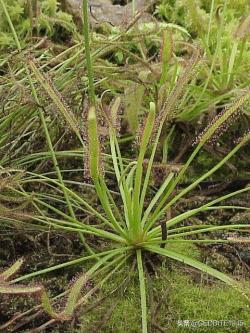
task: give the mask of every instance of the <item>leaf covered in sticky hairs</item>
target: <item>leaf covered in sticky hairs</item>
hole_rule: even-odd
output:
[[[51,79],[48,74],[44,73],[39,69],[34,60],[34,59],[29,58],[28,61],[29,66],[31,70],[34,74],[36,78],[50,99],[52,100],[56,107],[60,116],[63,118],[68,127],[69,126],[71,130],[77,134],[77,136],[80,136],[80,132],[79,125],[78,121],[74,114],[70,109],[61,93],[58,90]]]

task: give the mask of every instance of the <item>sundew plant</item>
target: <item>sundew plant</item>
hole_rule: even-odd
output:
[[[249,230],[250,224],[233,224],[213,225],[185,224],[186,220],[203,212],[225,209],[246,210],[246,207],[227,205],[226,200],[250,190],[249,185],[239,190],[226,194],[195,208],[170,217],[168,213],[176,203],[210,177],[229,161],[250,140],[250,133],[246,132],[223,158],[209,170],[183,188],[177,187],[186,174],[189,167],[206,144],[216,139],[227,129],[227,125],[234,120],[238,112],[246,106],[250,98],[250,90],[246,89],[229,107],[225,108],[199,136],[194,140],[192,152],[178,172],[169,172],[152,196],[151,177],[158,146],[165,124],[173,118],[183,95],[201,63],[202,59],[199,48],[194,48],[192,55],[169,94],[161,105],[154,99],[149,104],[145,118],[138,131],[137,157],[130,162],[122,156],[118,126],[122,101],[120,96],[116,97],[107,110],[103,110],[100,100],[95,92],[90,45],[88,17],[88,2],[84,0],[83,4],[84,32],[86,64],[88,72],[88,103],[84,111],[85,124],[81,126],[52,83],[39,67],[38,61],[30,57],[24,61],[26,74],[30,85],[32,95],[39,108],[39,115],[56,173],[56,178],[52,179],[46,176],[33,175],[53,188],[60,188],[61,202],[65,202],[68,212],[62,210],[35,193],[30,200],[35,210],[31,223],[36,223],[71,233],[76,233],[89,255],[18,277],[14,277],[24,263],[22,259],[0,274],[0,293],[20,296],[38,295],[44,309],[51,317],[50,323],[73,319],[77,309],[82,306],[106,283],[108,284],[113,275],[129,264],[138,272],[139,297],[141,306],[141,324],[143,333],[149,332],[149,313],[147,303],[147,269],[146,260],[152,253],[165,258],[170,258],[220,280],[238,291],[249,301],[249,292],[240,282],[200,261],[169,248],[172,243],[214,243],[233,242],[233,240],[201,238],[202,235],[224,230],[241,231]],[[92,188],[98,197],[100,208],[76,191],[69,188],[63,178],[45,119],[44,111],[40,102],[34,77],[57,107],[59,116],[63,119],[82,145],[84,152],[85,176],[88,172]],[[65,267],[83,263],[88,262],[87,269],[76,277],[68,289],[60,297],[64,298],[63,308],[58,311],[45,288],[41,285],[30,286],[20,285],[19,282]],[[111,161],[111,170],[116,182],[114,187],[110,188],[105,173],[105,163],[104,156]],[[104,154],[100,128],[100,117],[106,127],[109,152]],[[20,52],[21,47],[4,2],[0,1]],[[105,241],[105,249],[97,251],[87,242],[90,235],[92,239]],[[21,185],[12,190],[17,194],[27,199],[32,196]],[[83,220],[75,213],[75,209],[82,211],[88,217],[93,217],[89,223],[87,218]],[[92,287],[87,284],[97,276],[100,281]]]

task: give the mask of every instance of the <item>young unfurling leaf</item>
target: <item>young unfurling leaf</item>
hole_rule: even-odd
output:
[[[98,179],[99,174],[100,156],[100,148],[98,132],[97,119],[95,107],[91,106],[89,110],[88,119],[88,146],[89,162],[90,174],[92,178],[94,181]]]

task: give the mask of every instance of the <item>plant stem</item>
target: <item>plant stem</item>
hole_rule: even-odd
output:
[[[209,20],[208,30],[207,35],[206,42],[207,40],[207,47],[209,48],[210,35],[212,23],[214,8],[214,4],[215,2],[216,1],[212,0],[211,5]]]
[[[135,16],[136,8],[135,0],[132,0],[132,16],[134,17]]]
[[[142,257],[141,253],[141,249],[139,249],[136,251],[137,257],[137,264],[139,276],[140,289],[141,301],[142,322],[142,333],[146,333],[148,332],[147,327],[147,310],[146,295],[145,278],[143,268]]]
[[[9,13],[5,4],[4,0],[0,0],[0,2],[2,6],[3,10],[9,25],[14,38],[16,44],[19,51],[21,51],[21,45],[20,43],[16,32],[11,19],[9,15]]]
[[[83,10],[83,32],[85,44],[85,51],[86,61],[88,76],[88,82],[89,88],[88,86],[90,104],[93,105],[95,104],[95,92],[94,87],[93,70],[91,58],[90,47],[89,25],[88,6],[88,2],[87,0],[83,0],[82,4]]]

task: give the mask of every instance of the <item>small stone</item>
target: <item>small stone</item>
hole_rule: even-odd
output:
[[[89,4],[91,8],[90,21],[91,24],[96,24],[104,22],[107,22],[115,26],[124,25],[122,24],[127,24],[131,21],[133,17],[132,8],[132,3],[128,3],[128,4],[124,6],[118,5],[113,5],[111,0],[90,0]],[[82,0],[60,0],[63,10],[64,10],[73,16],[74,19],[78,26],[82,26],[82,13],[81,6]],[[135,10],[137,11],[142,9],[148,4],[148,0],[137,0],[135,4]],[[147,19],[148,21],[148,14]]]

